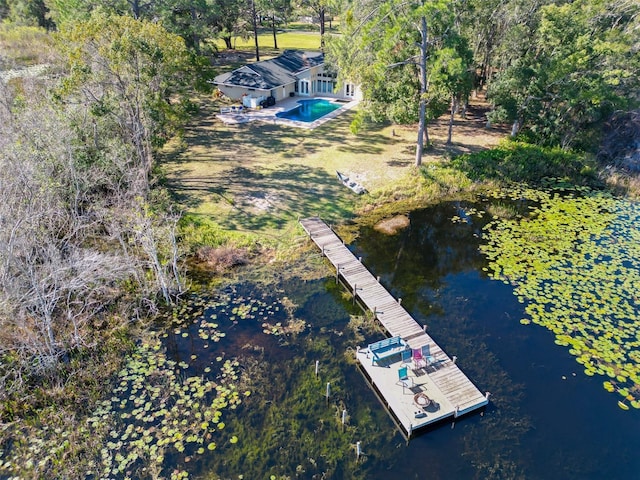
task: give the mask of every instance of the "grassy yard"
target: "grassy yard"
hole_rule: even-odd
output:
[[[257,122],[234,126],[226,126],[215,119],[214,106],[210,105],[201,112],[199,120],[187,132],[182,148],[176,145],[170,150],[164,163],[168,184],[180,204],[192,214],[213,219],[225,230],[254,233],[275,241],[287,241],[299,217],[318,215],[329,221],[335,222],[351,217],[360,199],[337,181],[335,171],[340,170],[356,177],[369,189],[374,189],[405,174],[412,162],[411,131],[395,131],[407,134],[393,137],[389,126],[368,130],[365,135],[353,136],[348,129],[353,113],[347,113],[312,131]]]
[[[290,49],[320,50],[320,34],[318,29],[311,31],[288,30],[286,31],[278,30],[277,37],[278,48],[281,50]],[[269,56],[274,48],[273,32],[263,29],[259,31],[258,40],[261,55]],[[255,45],[253,36],[248,38],[236,37],[232,37],[232,47],[237,50],[244,50],[255,53]],[[212,42],[221,53],[226,49],[224,41],[220,39],[217,39]]]
[[[194,218],[204,220],[227,234],[246,235],[268,244],[289,244],[299,231],[297,225],[298,218],[315,215],[334,223],[345,221],[391,186],[410,182],[421,175],[413,168],[416,128],[410,127],[372,125],[356,135],[350,134],[349,125],[355,113],[346,112],[313,131],[257,122],[226,126],[214,117],[219,108],[214,101],[205,99],[199,115],[187,130],[181,142],[175,141],[166,147],[163,165],[167,184],[179,205]],[[474,137],[469,133],[477,128],[478,120],[471,115],[468,120],[459,120],[451,149],[456,152],[473,151],[498,142],[503,132],[479,130]],[[431,126],[431,136],[436,146],[425,158],[424,162],[439,162],[449,151],[443,148],[446,131],[444,120]],[[361,182],[371,193],[358,197],[336,180],[336,170],[346,173]]]

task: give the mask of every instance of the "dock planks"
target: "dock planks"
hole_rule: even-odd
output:
[[[412,388],[406,388],[398,384],[397,369],[373,365],[367,349],[359,349],[356,356],[383,403],[388,407],[404,434],[408,437],[417,430],[451,417],[455,418],[486,406],[488,400],[449,357],[386,289],[379,282],[331,229],[320,218],[314,217],[301,220],[300,224],[312,240],[331,263],[347,288],[367,309],[371,311],[391,336],[400,336],[414,350],[428,344],[431,356],[435,358],[435,364],[422,371],[413,371]],[[425,392],[438,408],[426,411],[426,416],[416,414],[418,409],[414,401],[415,392]]]

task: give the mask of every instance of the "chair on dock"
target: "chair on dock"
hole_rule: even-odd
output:
[[[427,345],[423,345],[421,348],[421,352],[422,356],[425,361],[427,366],[429,366],[433,365],[437,362],[435,358],[430,353],[430,348],[428,344]]]
[[[418,369],[423,368],[427,366],[427,362],[423,355],[422,350],[423,349],[413,349],[412,352],[412,358],[414,366],[414,369]]]
[[[437,362],[434,357],[430,353],[430,349],[429,345],[424,345],[419,349],[412,349],[412,360],[414,365],[414,369],[426,368],[424,367],[435,365]]]
[[[403,395],[404,393],[405,388],[409,388],[414,385],[413,384],[411,377],[409,377],[408,372],[408,367],[402,367],[398,369],[398,375],[399,381],[396,383],[401,383],[401,384],[403,388]]]
[[[401,360],[402,366],[405,366],[410,364],[412,360],[412,350],[410,349],[406,349],[401,352]]]

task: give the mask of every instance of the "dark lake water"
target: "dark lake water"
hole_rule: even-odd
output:
[[[226,336],[209,348],[209,356],[237,356],[254,383],[251,395],[234,414],[225,414],[227,429],[241,440],[231,446],[221,438],[216,455],[204,456],[197,468],[202,478],[264,478],[469,479],[640,479],[640,415],[637,410],[623,411],[617,405],[618,397],[603,390],[601,376],[588,377],[566,348],[555,344],[553,334],[540,326],[519,324],[525,312],[508,285],[488,278],[482,270],[487,264],[478,250],[483,226],[489,219],[475,217],[467,223],[452,223],[451,218],[466,209],[483,207],[475,204],[446,203],[410,214],[410,225],[395,235],[385,235],[371,229],[362,231],[352,249],[405,307],[451,357],[456,354],[459,365],[480,390],[491,392],[490,403],[483,415],[473,415],[422,434],[406,443],[352,362],[348,351],[383,335],[366,332],[359,336],[347,327],[351,315],[361,314],[332,278],[311,282],[289,277],[265,290],[250,284],[233,286],[216,308],[210,307]],[[230,312],[247,298],[260,298],[259,313],[269,305],[277,310],[264,325],[260,319],[238,319]],[[205,366],[210,360],[199,346],[170,336],[166,344],[177,360],[196,353]],[[292,314],[307,324],[303,333],[277,332],[287,304]],[[355,463],[355,442],[360,441],[365,457]],[[340,424],[340,413],[345,408],[350,417],[344,430]],[[331,399],[324,399],[326,381],[331,383]],[[316,359],[321,363],[318,378],[313,374]]]
[[[491,403],[485,415],[460,421],[453,430],[442,428],[416,438],[402,454],[413,460],[398,464],[379,478],[483,478],[578,479],[640,478],[640,416],[637,411],[623,411],[617,405],[618,398],[602,389],[602,377],[587,377],[565,348],[555,345],[552,333],[535,325],[522,326],[518,321],[524,316],[523,307],[512,294],[511,287],[487,278],[483,273],[484,259],[478,250],[482,220],[474,219],[469,223],[452,223],[450,219],[460,213],[460,203],[449,203],[410,214],[410,227],[393,236],[384,235],[372,230],[362,232],[354,250],[395,296],[403,297],[403,304],[414,317],[428,325],[430,333],[449,355],[457,355],[461,367],[480,389],[492,392]],[[480,206],[465,204],[467,208]]]

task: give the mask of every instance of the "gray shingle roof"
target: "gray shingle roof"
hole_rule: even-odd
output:
[[[223,84],[263,90],[268,90],[294,82],[297,78],[297,74],[310,68],[324,63],[324,54],[320,52],[286,50],[279,56],[273,59],[257,62],[218,76],[214,80],[214,84]]]

